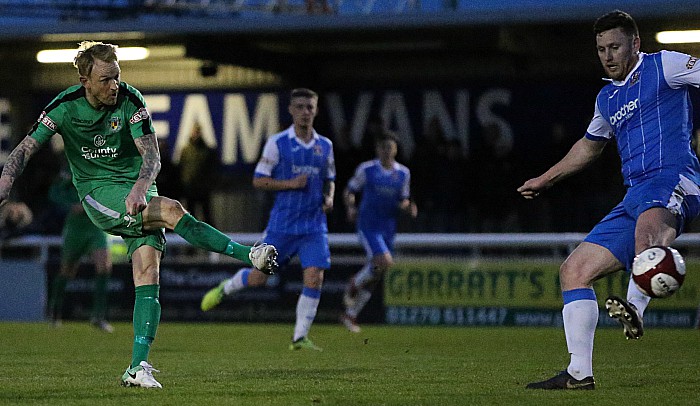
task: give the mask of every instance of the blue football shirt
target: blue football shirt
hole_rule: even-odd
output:
[[[399,213],[399,202],[410,197],[410,169],[395,161],[391,169],[383,168],[379,159],[360,163],[348,184],[348,190],[354,194],[361,192],[362,196],[359,208],[358,226],[362,229],[383,230],[393,230],[396,226],[396,219]]]
[[[587,130],[586,137],[592,140],[606,140],[615,139],[620,157],[625,185],[632,186],[659,175],[682,175],[699,184],[700,165],[691,145],[692,133],[692,106],[688,92],[688,86],[700,87],[700,64],[698,58],[676,52],[662,51],[654,54],[640,54],[638,63],[623,81],[613,81],[602,88],[596,99],[594,116]]]
[[[269,137],[264,147],[262,155],[255,169],[254,177],[271,177],[275,179],[288,180],[303,174],[308,174],[307,184],[305,188],[292,190],[283,190],[275,192],[274,204],[268,222],[267,231],[280,233],[297,235],[320,232],[327,232],[326,216],[322,209],[323,201],[323,186],[326,181],[334,181],[336,174],[332,142],[327,138],[320,135],[315,131],[309,143],[305,143],[296,136],[293,125],[286,130]]]

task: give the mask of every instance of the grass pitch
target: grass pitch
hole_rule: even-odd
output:
[[[149,360],[162,372],[154,375],[165,387],[161,390],[119,387],[118,380],[130,360],[132,336],[130,324],[117,322],[115,334],[104,334],[83,323],[73,322],[55,330],[41,323],[0,323],[0,359],[4,370],[0,378],[0,404],[99,405],[484,405],[672,405],[698,404],[700,347],[698,330],[649,329],[643,339],[634,342],[624,340],[621,328],[597,330],[594,363],[597,386],[596,391],[536,391],[523,389],[526,383],[550,377],[569,363],[563,331],[555,328],[483,328],[366,326],[361,334],[353,334],[336,325],[314,325],[311,337],[324,352],[288,351],[292,325],[248,324],[206,324],[162,323]]]

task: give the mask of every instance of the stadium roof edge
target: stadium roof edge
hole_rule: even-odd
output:
[[[387,13],[322,15],[318,16],[273,14],[258,12],[242,12],[234,16],[181,16],[146,14],[137,15],[133,18],[93,20],[89,24],[78,20],[64,21],[59,18],[39,18],[0,16],[0,40],[23,39],[34,39],[46,34],[139,31],[151,35],[176,35],[226,33],[230,34],[245,33],[271,33],[323,31],[381,30],[489,25],[532,24],[561,24],[569,22],[590,22],[600,15],[611,10],[609,2],[601,0],[589,0],[585,6],[570,0],[549,0],[546,5],[534,0],[509,1],[497,4],[484,0],[469,2],[457,11],[449,12],[416,12],[396,14]],[[629,12],[638,20],[651,19],[676,19],[680,21],[697,21],[700,16],[700,1],[672,0],[663,2],[642,0],[638,1],[622,1],[619,8]]]

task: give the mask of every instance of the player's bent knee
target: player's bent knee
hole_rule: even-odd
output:
[[[186,212],[186,211],[180,202],[176,200],[161,196],[155,196],[149,203],[144,213],[144,222],[147,227],[152,225],[159,228],[162,227],[173,229],[178,222]]]
[[[579,261],[567,259],[560,267],[559,273],[562,290],[567,290],[586,287],[589,287],[596,278],[598,273],[595,269],[591,269],[590,264],[588,264],[584,261]]]

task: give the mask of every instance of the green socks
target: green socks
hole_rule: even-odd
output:
[[[57,274],[54,279],[52,283],[50,298],[48,307],[50,312],[50,316],[55,319],[60,319],[61,314],[62,310],[65,293],[65,288],[67,284],[68,279],[61,274]]]
[[[105,274],[96,274],[94,281],[93,301],[92,314],[92,318],[99,320],[106,320],[107,301],[108,303],[107,296],[108,295],[107,286],[109,276]]]
[[[220,253],[233,257],[249,265],[253,265],[248,257],[251,247],[239,244],[230,240],[228,236],[206,223],[196,220],[191,214],[186,213],[177,224],[174,229],[174,232],[179,235],[192,245],[210,251]]]
[[[248,265],[253,266],[252,262],[249,258],[249,255],[251,247],[239,244],[233,241],[229,241],[229,242],[224,253],[225,254],[232,257],[242,261],[243,262]]]
[[[133,346],[131,366],[137,366],[142,361],[147,361],[151,344],[155,338],[160,319],[161,311],[161,307],[158,299],[159,293],[159,285],[143,285],[135,288],[135,300],[133,316],[134,341]]]

